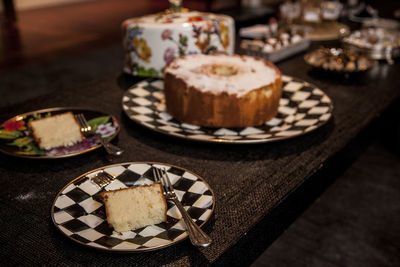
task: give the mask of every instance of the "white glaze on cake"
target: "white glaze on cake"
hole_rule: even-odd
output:
[[[225,93],[232,95],[242,96],[255,89],[265,86],[274,82],[279,77],[275,69],[265,64],[265,62],[256,58],[247,56],[228,56],[224,55],[210,56],[200,54],[183,57],[171,63],[164,71],[174,75],[178,78],[183,79],[188,86],[192,86],[204,92],[211,92],[216,94]],[[226,66],[235,69],[231,75],[219,75],[206,70],[213,66]]]

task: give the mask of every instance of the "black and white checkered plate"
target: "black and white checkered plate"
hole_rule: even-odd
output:
[[[165,100],[163,90],[163,81],[159,79],[148,79],[135,85],[125,92],[122,101],[122,106],[124,111],[130,119],[152,130],[177,137],[199,141],[225,143],[261,143],[290,138],[304,134],[312,131],[323,125],[331,118],[333,106],[329,97],[320,89],[308,83],[289,76],[283,76],[283,91],[277,116],[271,120],[260,126],[237,128],[209,128],[197,126],[181,122],[175,119],[166,111]]]
[[[69,238],[83,245],[103,250],[125,252],[140,252],[158,249],[174,244],[184,239],[188,236],[181,216],[175,205],[168,201],[167,222],[149,226],[134,230],[120,233],[114,231],[107,223],[104,206],[99,197],[99,192],[129,187],[134,185],[151,184],[154,180],[152,167],[166,168],[168,175],[181,202],[192,218],[200,226],[204,225],[209,219],[214,211],[215,199],[212,191],[206,180],[191,172],[179,167],[163,163],[143,162],[131,162],[106,166],[86,173],[73,180],[60,191],[54,201],[51,213],[53,222],[58,229]],[[116,177],[112,183],[104,187],[100,187],[91,180],[99,171],[104,171]]]

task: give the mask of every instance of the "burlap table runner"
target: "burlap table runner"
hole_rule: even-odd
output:
[[[109,164],[102,149],[76,157],[56,160],[29,160],[0,155],[0,201],[2,205],[0,211],[0,239],[2,243],[0,253],[2,260],[8,264],[91,265],[130,265],[135,266],[162,265],[200,265],[212,263],[222,256],[262,218],[267,214],[289,194],[298,187],[328,159],[339,151],[374,118],[399,96],[400,80],[398,76],[400,69],[399,63],[391,66],[383,64],[364,74],[348,77],[328,75],[311,70],[299,56],[278,65],[284,74],[294,76],[314,84],[327,93],[334,103],[333,119],[320,129],[304,136],[283,141],[256,145],[228,145],[199,143],[178,139],[155,133],[136,124],[123,114],[121,106],[121,97],[128,86],[135,81],[119,73],[105,76],[69,89],[63,89],[27,102],[0,110],[1,122],[18,113],[50,107],[75,106],[96,109],[117,116],[122,128],[116,143],[125,148],[123,156],[113,162],[144,161],[157,161],[177,165],[193,171],[206,179],[213,189],[216,197],[216,207],[213,217],[204,228],[214,241],[210,247],[203,249],[194,248],[188,240],[168,248],[152,252],[137,254],[124,254],[106,253],[85,248],[64,238],[52,224],[50,216],[51,205],[58,191],[72,179],[89,170]],[[56,71],[55,75],[67,75]],[[55,79],[47,75],[46,80]]]

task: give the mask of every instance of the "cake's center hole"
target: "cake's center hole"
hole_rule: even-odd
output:
[[[211,74],[221,76],[232,76],[237,74],[238,73],[238,69],[237,66],[228,64],[208,64],[206,65],[202,65],[200,68],[200,72],[206,74]]]

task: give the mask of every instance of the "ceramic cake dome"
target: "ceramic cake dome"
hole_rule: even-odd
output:
[[[234,21],[230,16],[193,11],[189,11],[185,8],[181,8],[179,3],[176,5],[171,5],[171,8],[163,12],[157,14],[128,19],[124,21],[122,25],[123,31],[123,43],[125,50],[125,61],[124,72],[137,76],[152,77],[162,77],[163,73],[164,67],[176,57],[191,54],[210,54],[216,52],[220,52],[232,55],[234,51],[235,32],[234,29]]]

